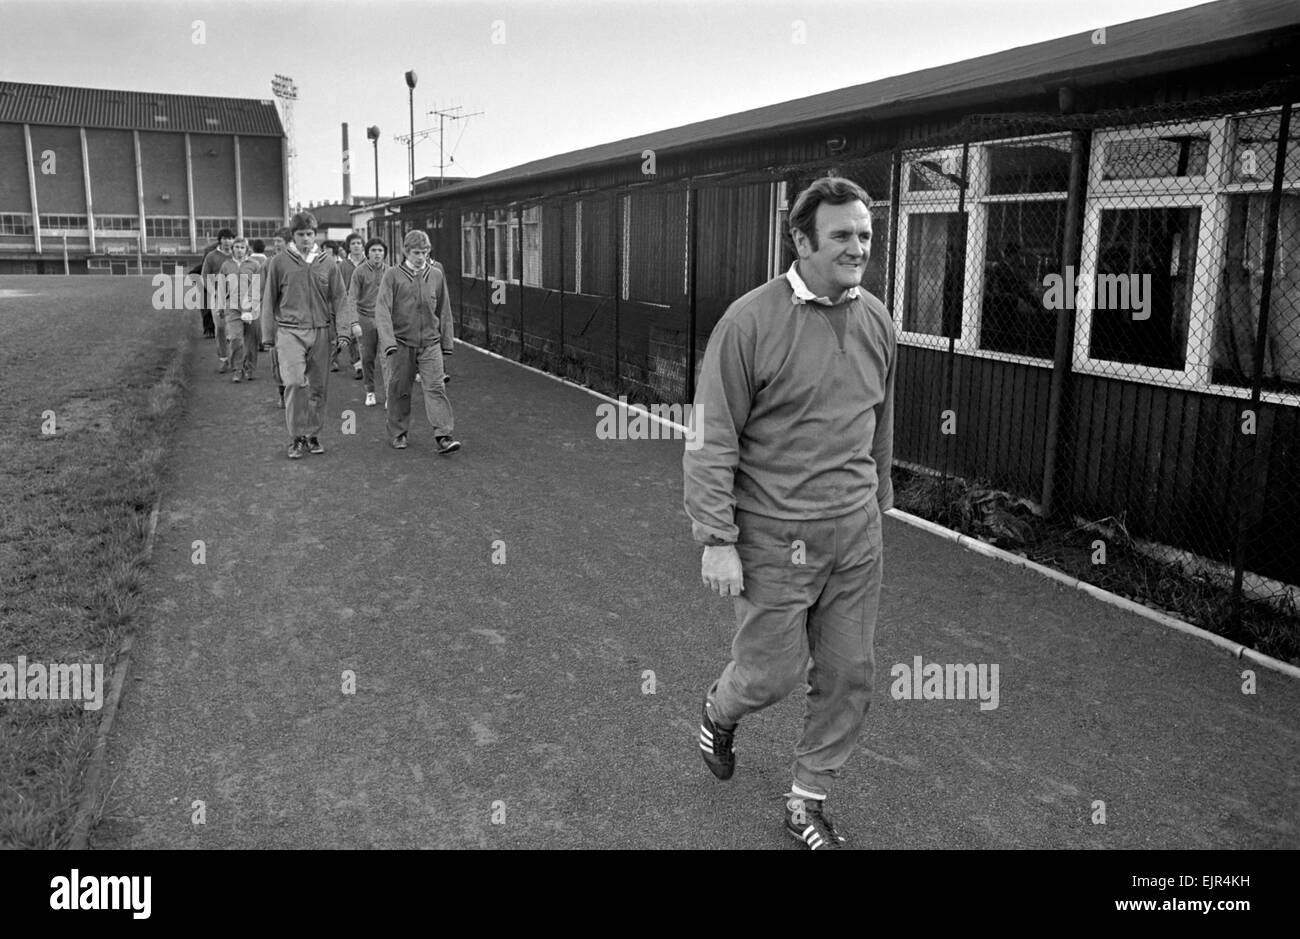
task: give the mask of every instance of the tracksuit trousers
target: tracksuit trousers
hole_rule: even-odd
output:
[[[257,322],[245,322],[238,311],[228,310],[218,314],[223,320],[223,330],[226,338],[231,370],[246,378],[251,376],[256,365],[259,339],[259,331]]]
[[[389,372],[387,390],[387,429],[390,439],[408,432],[412,389],[417,369],[421,377],[426,415],[434,430],[435,437],[453,434],[454,418],[449,399],[445,392],[443,362],[441,347],[437,342],[421,347],[407,346],[399,343],[394,353],[388,358]]]
[[[288,327],[281,325],[276,328],[276,350],[281,379],[285,387],[285,419],[290,438],[318,436],[323,426],[331,349],[328,327]]]
[[[378,355],[378,333],[373,313],[359,312],[359,321],[362,331],[360,343],[360,350],[364,390],[372,394],[375,390],[375,373],[376,359]],[[387,383],[385,375],[385,395]]]
[[[823,796],[849,756],[861,730],[872,695],[875,671],[874,642],[882,572],[881,513],[873,497],[866,507],[835,519],[787,521],[735,510],[739,534],[736,548],[742,563],[744,590],[735,600],[738,629],[732,645],[732,658],[712,690],[714,718],[727,725],[785,698],[806,680],[809,685],[801,736],[795,748],[793,778],[800,787]],[[810,655],[814,666],[805,672]]]

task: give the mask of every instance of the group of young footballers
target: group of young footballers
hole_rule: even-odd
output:
[[[218,374],[232,373],[233,384],[253,380],[259,351],[269,351],[290,438],[288,458],[325,453],[319,438],[325,417],[329,371],[339,371],[338,358],[344,354],[365,391],[365,407],[376,406],[375,361],[382,372],[389,446],[406,449],[413,383],[423,386],[426,414],[434,430],[437,453],[448,455],[458,450],[443,358],[454,352],[454,324],[443,267],[430,257],[431,243],[423,231],[410,231],[403,240],[403,260],[390,266],[384,242],[349,234],[341,254],[335,242],[317,243],[315,216],[301,211],[276,235],[269,257],[262,240],[249,241],[226,228],[218,232],[216,247],[207,254],[200,269],[207,305],[203,312],[204,336],[217,339]]]

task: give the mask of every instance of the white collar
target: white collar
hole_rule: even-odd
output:
[[[815,296],[797,271],[797,261],[791,265],[785,276],[793,291],[795,305],[801,305],[809,302],[813,302],[827,306],[837,305],[825,296]],[[860,293],[860,286],[854,286],[846,292],[842,301],[857,299]]]

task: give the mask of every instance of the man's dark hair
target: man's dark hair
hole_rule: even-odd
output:
[[[849,179],[842,177],[822,177],[812,182],[797,198],[789,214],[789,228],[792,240],[794,231],[801,231],[807,236],[814,251],[819,248],[815,219],[818,207],[823,204],[841,205],[854,201],[862,201],[869,210],[873,202],[865,189]]]
[[[364,242],[364,238],[359,234],[354,232],[346,237],[344,244],[346,250],[350,251],[350,245],[354,240]]]
[[[234,231],[228,228],[221,228],[218,232],[216,237],[218,242],[226,238],[234,239],[236,235]]]
[[[280,238],[286,242],[290,242],[292,239],[292,232],[290,228],[286,226],[281,228],[276,231],[275,236]]]
[[[264,253],[265,249],[265,242],[261,239],[254,239],[251,243],[252,252],[257,254]]]
[[[310,230],[315,231],[317,228],[317,219],[312,213],[303,211],[295,214],[292,218],[288,227],[291,234],[299,231]]]
[[[387,255],[387,247],[384,241],[376,237],[368,240],[365,244],[365,252],[368,256],[371,248],[375,246],[379,246],[385,250],[385,255]]]

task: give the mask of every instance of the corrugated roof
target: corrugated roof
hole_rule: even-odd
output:
[[[34,84],[0,81],[0,122],[63,126],[190,132],[255,136],[283,136],[284,131],[274,101],[170,94]]]
[[[1017,86],[1023,91],[1033,83],[1139,76],[1213,62],[1216,49],[1300,26],[1300,4],[1293,0],[1222,0],[1179,11],[1106,27],[1105,44],[1093,44],[1091,31],[707,120],[548,157],[489,174],[463,184],[407,199],[425,201],[486,189],[507,182],[519,183],[640,155],[647,148],[661,155],[667,151],[834,121],[921,113],[928,109],[973,106]]]

